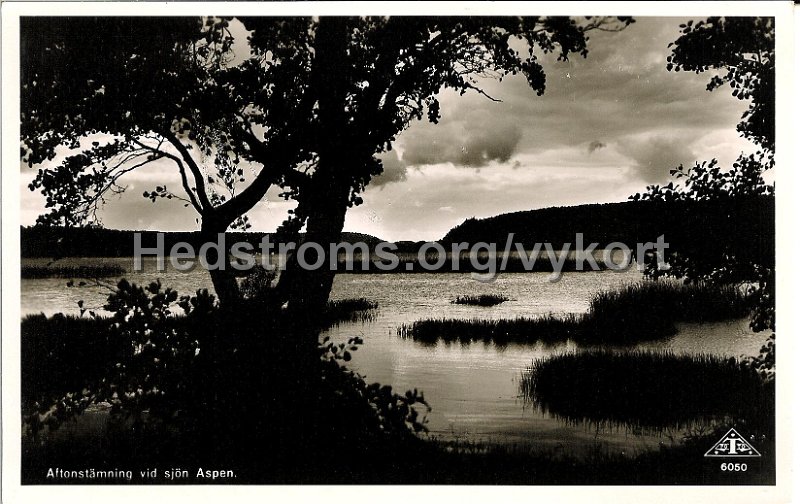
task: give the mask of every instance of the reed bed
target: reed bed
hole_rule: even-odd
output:
[[[576,336],[576,330],[579,326],[579,315],[570,314],[563,316],[548,316],[536,318],[524,318],[491,320],[481,319],[427,319],[401,325],[397,331],[399,336],[426,343],[434,343],[439,340],[450,342],[457,341],[463,343],[480,342],[502,344],[521,341],[530,342],[540,341],[547,342],[558,342],[571,335]]]
[[[29,265],[23,265],[21,268],[21,279],[28,279],[55,278],[106,278],[119,277],[123,276],[126,272],[124,268],[118,265],[55,265],[51,266]]]
[[[705,424],[724,419],[748,420],[772,418],[770,411],[774,411],[774,387],[762,380],[756,371],[735,359],[708,355],[676,355],[669,352],[630,350],[620,352],[606,349],[594,349],[568,354],[534,360],[530,368],[523,374],[520,386],[521,395],[546,412],[571,423],[588,423],[598,425],[623,425],[648,428],[685,428],[699,423]]]
[[[508,297],[502,295],[490,294],[482,294],[480,295],[468,295],[458,296],[451,302],[452,304],[467,305],[487,307],[495,306],[510,300]]]
[[[708,284],[687,285],[662,281],[644,281],[613,291],[599,293],[591,300],[588,312],[584,314],[552,315],[498,320],[437,318],[421,320],[402,325],[396,330],[399,336],[430,343],[440,340],[447,342],[493,341],[499,344],[513,342],[524,343],[565,341],[569,339],[581,344],[590,345],[604,344],[631,345],[641,342],[662,339],[675,334],[679,322],[703,323],[730,320],[746,317],[751,309],[750,301],[744,292],[734,286],[719,286]]]
[[[714,285],[706,283],[686,284],[669,281],[644,281],[628,285],[620,289],[598,293],[592,299],[589,312],[595,316],[610,319],[617,315],[628,316],[631,308],[648,312],[647,314],[663,313],[672,318],[678,317],[683,322],[710,322],[747,316],[750,308],[747,298],[743,291],[734,285]]]
[[[324,326],[328,327],[337,326],[344,322],[359,322],[363,323],[372,321],[377,317],[378,311],[378,303],[364,298],[352,298],[350,299],[345,299],[329,301],[327,307],[326,313],[322,317]]]

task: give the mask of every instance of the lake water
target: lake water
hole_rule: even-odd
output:
[[[593,294],[640,280],[642,275],[634,269],[626,272],[602,271],[564,274],[559,282],[549,282],[547,273],[502,274],[494,283],[477,282],[467,273],[361,275],[337,274],[331,299],[364,297],[379,303],[378,316],[369,322],[345,323],[326,332],[336,341],[360,335],[364,342],[348,365],[372,381],[391,385],[399,392],[415,388],[422,390],[433,409],[428,416],[430,434],[442,439],[524,444],[576,453],[597,443],[609,450],[632,453],[679,441],[681,432],[644,433],[622,428],[599,430],[591,425],[569,425],[539,411],[522,401],[518,389],[521,375],[535,358],[577,350],[571,343],[551,346],[510,344],[502,347],[484,343],[423,345],[396,335],[401,324],[432,317],[463,318],[501,318],[586,312]],[[678,334],[668,340],[643,344],[639,348],[670,350],[677,353],[708,353],[728,356],[757,355],[765,337],[750,331],[745,320],[728,323],[682,325]],[[66,287],[66,279],[22,280],[21,313],[78,313],[77,301],[83,300],[88,307],[101,307],[110,291],[100,286]],[[144,283],[160,278],[163,284],[186,294],[201,288],[212,288],[208,273],[201,269],[186,273],[169,269],[165,272],[156,272],[154,262],[145,263],[144,271],[125,274],[131,282]],[[484,293],[502,294],[512,300],[490,308],[450,304],[457,295]],[[84,259],[76,262],[90,264],[106,263],[119,264],[131,271],[132,259]]]

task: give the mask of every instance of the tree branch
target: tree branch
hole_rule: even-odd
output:
[[[183,187],[189,199],[189,201],[195,209],[200,215],[203,215],[204,209],[196,198],[188,182],[185,167],[181,159],[167,152],[162,151],[157,148],[154,148],[143,143],[135,139],[133,141],[138,145],[153,152],[159,156],[168,158],[175,162],[179,169],[179,174],[180,172]]]
[[[266,194],[270,187],[274,184],[280,183],[282,178],[291,183],[296,184],[302,182],[298,177],[304,177],[300,173],[293,170],[295,154],[292,149],[290,141],[277,138],[267,144],[260,140],[250,131],[242,129],[234,133],[247,145],[254,160],[260,163],[263,167],[251,184],[240,193],[228,200],[217,208],[219,219],[223,222],[232,222],[237,217],[252,209]]]
[[[195,180],[196,190],[200,205],[202,209],[201,214],[205,211],[209,211],[214,208],[209,199],[205,187],[205,178],[201,170],[192,157],[185,145],[172,134],[167,133],[162,135],[166,140],[176,148],[191,171]]]

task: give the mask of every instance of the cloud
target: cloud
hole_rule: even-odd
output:
[[[588,146],[588,151],[590,154],[597,150],[604,148],[607,146],[606,144],[597,140],[593,140],[595,141],[590,142]]]
[[[381,186],[393,182],[401,182],[406,180],[407,176],[407,163],[399,157],[397,150],[391,150],[379,156],[383,166],[383,172],[372,180],[370,183],[371,186]]]
[[[481,125],[472,124],[473,131],[469,131],[461,149],[460,164],[471,167],[477,167],[486,166],[490,161],[505,162],[509,160],[515,152],[522,136],[520,129],[517,124],[506,124],[487,130]]]
[[[418,128],[403,137],[403,160],[410,166],[421,166],[450,163],[456,166],[478,168],[487,166],[492,162],[504,163],[509,161],[517,151],[522,135],[521,127],[514,121],[509,121],[502,117],[488,115],[480,118],[450,121],[444,124]]]
[[[698,158],[692,146],[695,138],[687,134],[664,133],[656,135],[647,135],[636,138],[631,138],[619,143],[618,149],[620,153],[636,162],[632,167],[632,175],[639,177],[645,182],[649,183],[664,182],[669,176],[669,171],[681,164],[688,165]]]
[[[515,163],[521,156],[541,154],[558,148],[577,148],[585,163],[604,162],[600,152],[606,152],[625,138],[667,130],[696,137],[734,129],[747,105],[724,92],[709,92],[705,89],[710,75],[685,72],[668,72],[666,68],[667,44],[680,36],[678,25],[687,20],[675,18],[643,18],[620,33],[591,33],[589,58],[574,57],[566,62],[558,62],[549,55],[539,55],[547,76],[547,89],[543,96],[536,96],[522,76],[509,76],[501,82],[483,78],[479,83],[486,92],[503,101],[499,104],[475,93],[460,94],[450,91],[440,93],[442,119],[435,125],[419,120],[397,138],[406,164],[419,167],[450,162],[455,166],[482,167],[490,164]],[[717,155],[696,142],[700,156]]]
[[[378,187],[369,186],[363,195],[365,203],[347,212],[345,230],[368,233],[389,240],[438,240],[450,229],[470,217],[482,218],[505,213],[554,206],[571,205],[592,202],[623,201],[630,195],[643,189],[641,181],[630,176],[617,166],[594,168],[563,168],[557,165],[531,167],[523,161],[522,166],[516,169],[509,165],[499,165],[478,171],[468,170],[448,163],[409,170],[406,182]],[[585,157],[585,146],[578,154]]]

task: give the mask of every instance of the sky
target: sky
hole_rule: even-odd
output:
[[[678,26],[689,18],[650,18],[641,18],[620,33],[590,32],[588,58],[573,57],[567,62],[556,62],[555,57],[543,56],[548,86],[543,96],[536,96],[522,76],[482,81],[484,91],[502,101],[497,103],[475,93],[459,96],[448,91],[440,94],[442,120],[437,125],[419,120],[398,136],[394,149],[382,156],[385,170],[363,193],[364,204],[348,211],[344,230],[365,233],[387,240],[436,240],[464,219],[546,207],[621,201],[651,184],[668,182],[670,168],[716,157],[727,166],[742,152],[753,152],[756,146],[738,136],[735,128],[748,104],[732,97],[727,88],[707,92],[708,73],[668,72],[664,66],[669,44],[680,35]],[[112,198],[100,214],[105,227],[123,229],[197,230],[196,214],[173,200],[150,203],[141,193],[162,184],[180,185],[174,166],[154,164],[126,175],[127,192],[118,198]],[[282,201],[275,188],[248,214],[255,231],[273,231],[284,220],[293,204]],[[22,170],[21,224],[30,226],[43,209],[43,197],[26,189],[37,168]]]

